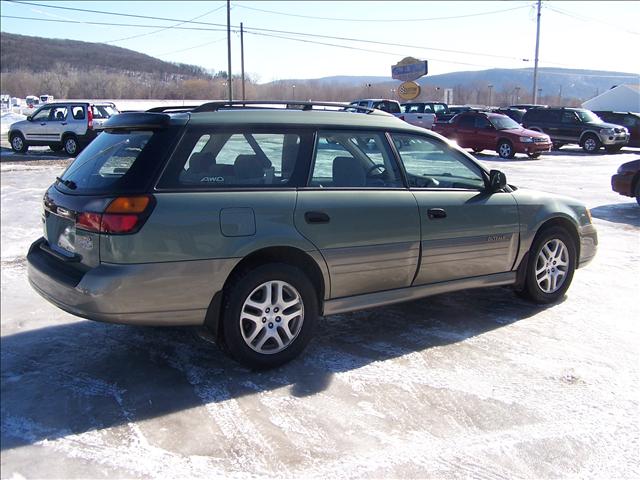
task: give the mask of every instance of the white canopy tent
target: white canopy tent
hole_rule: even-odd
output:
[[[640,84],[626,84],[617,86],[583,103],[582,106],[587,109],[594,111],[607,111],[630,112],[640,112]]]

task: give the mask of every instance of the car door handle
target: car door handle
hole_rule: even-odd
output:
[[[305,221],[310,224],[330,223],[330,217],[324,212],[311,211],[305,213]]]
[[[429,219],[433,219],[446,218],[447,215],[445,210],[441,208],[432,208],[427,211],[427,214]]]

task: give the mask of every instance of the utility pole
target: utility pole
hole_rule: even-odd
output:
[[[241,53],[241,71],[242,93],[242,100],[244,101],[246,100],[245,93],[245,82],[244,61],[244,57],[243,34],[243,24],[241,21],[240,26],[240,31]]]
[[[541,8],[541,4],[542,0],[537,0],[537,29],[536,38],[535,57],[534,64],[533,87],[533,103],[536,104],[537,102],[537,80],[538,68],[539,46],[540,30]]]
[[[488,99],[488,105],[486,106],[492,106],[492,92],[493,86],[494,85],[490,84],[488,86],[488,94],[489,92]]]
[[[521,88],[518,86],[516,87],[515,88],[516,94],[516,98],[514,103],[518,104],[520,100],[520,96],[519,93]]]
[[[228,55],[228,75],[227,79],[228,89],[228,99],[230,103],[233,99],[232,84],[231,61],[231,40],[230,17],[230,0],[227,0],[227,33]]]
[[[562,106],[562,83],[559,88],[559,95],[558,102],[559,106]]]

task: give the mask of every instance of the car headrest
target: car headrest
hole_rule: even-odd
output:
[[[259,159],[257,155],[241,155],[243,154],[237,156],[234,165],[235,173],[237,178],[247,179],[252,178],[260,178],[264,176],[264,162]]]
[[[333,168],[332,172],[333,180],[333,185],[339,187],[361,187],[366,186],[366,175],[363,168],[357,159],[353,157],[340,156],[333,159]]]

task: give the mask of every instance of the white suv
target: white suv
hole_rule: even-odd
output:
[[[75,156],[97,136],[97,131],[104,122],[112,116],[119,113],[114,104],[109,102],[94,103],[76,102],[56,102],[43,105],[25,120],[12,124],[7,135],[12,148],[15,152],[22,153],[26,152],[30,146],[48,146],[54,151],[60,151],[64,149],[69,156]]]

